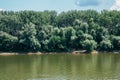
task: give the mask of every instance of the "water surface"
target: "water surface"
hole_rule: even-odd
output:
[[[46,54],[44,55],[31,55],[33,56],[25,55],[7,56],[0,56],[0,80],[120,80],[120,54],[109,54],[89,55],[81,55],[63,54]]]

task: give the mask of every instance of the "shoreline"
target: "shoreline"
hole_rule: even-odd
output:
[[[0,56],[6,56],[19,55],[40,55],[45,53],[37,52],[33,52],[35,53],[31,52],[22,52],[24,53],[18,52],[0,52]]]
[[[84,50],[77,50],[79,51],[75,50],[77,51],[64,52],[0,52],[0,56],[6,56],[19,55],[36,55],[49,54],[71,54],[75,55],[82,54],[98,54],[107,53],[110,54],[108,53],[113,54],[120,54],[120,51],[109,51],[111,52],[107,51],[97,51],[95,50],[89,53],[88,53]]]

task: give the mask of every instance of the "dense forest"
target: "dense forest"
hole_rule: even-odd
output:
[[[103,51],[107,51],[120,50],[120,11],[114,11],[116,10],[110,11],[104,10],[100,12],[99,12],[92,10],[79,11],[75,10],[70,11],[66,12],[58,13],[54,11],[46,11],[48,10],[40,12],[34,11],[21,11],[17,12],[11,11],[0,11],[0,51],[31,51],[60,52],[75,50],[86,50],[90,52],[94,50]]]

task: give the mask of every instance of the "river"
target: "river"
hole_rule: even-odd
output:
[[[120,54],[93,54],[95,55],[90,54],[86,55],[81,55],[63,54],[43,54],[41,55],[20,55],[4,56],[0,56],[0,80],[120,80]]]

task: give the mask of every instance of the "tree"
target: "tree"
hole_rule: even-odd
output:
[[[64,29],[65,31],[65,38],[64,38],[66,43],[66,47],[69,48],[70,48],[72,44],[71,40],[73,40],[71,39],[77,35],[75,35],[75,31],[72,27],[68,27]]]
[[[63,51],[72,50],[87,49],[87,51],[92,51],[93,49],[106,50],[120,50],[120,15],[120,11],[115,11],[117,10],[110,11],[104,10],[100,12],[98,12],[94,10],[87,10],[81,11],[73,10],[66,12],[58,13],[54,11],[50,11],[46,10],[41,12],[33,11],[21,11],[17,12],[11,11],[0,11],[0,50],[7,50],[32,51]],[[96,44],[97,48],[95,46]],[[18,47],[15,46],[20,46]]]
[[[80,26],[82,31],[85,33],[88,33],[88,27],[89,27],[87,23],[82,23]]]
[[[90,52],[97,48],[97,43],[93,40],[88,40],[88,39],[84,41],[83,40],[82,45],[85,50],[87,50],[87,52]]]
[[[113,46],[110,40],[105,40],[101,41],[99,46],[100,50],[101,50],[105,51],[103,50],[108,51],[112,50]]]
[[[82,41],[88,39],[89,40],[93,40],[93,37],[91,35],[87,34],[83,34],[82,36],[81,34],[81,39]]]
[[[18,41],[18,38],[7,33],[2,31],[0,31],[0,50],[10,51],[10,50],[14,51],[12,50],[17,49],[17,46],[16,45]]]
[[[62,40],[63,42],[62,38],[61,38],[58,36],[52,36],[49,40],[49,41],[48,45],[50,50],[48,51],[65,51],[66,49],[64,44],[62,44]]]
[[[111,36],[110,39],[115,50],[119,50],[120,48],[120,37],[118,36]]]
[[[108,30],[106,28],[102,27],[98,27],[96,30],[96,36],[94,38],[96,42],[100,43],[102,40],[107,39],[108,39],[109,35]]]
[[[35,51],[40,49],[41,45],[39,43],[38,39],[36,37],[36,32],[35,25],[32,23],[27,23],[29,24],[25,24],[23,28],[23,31],[20,32],[21,34],[19,38],[19,42],[21,45],[21,46],[24,50],[29,49]]]

